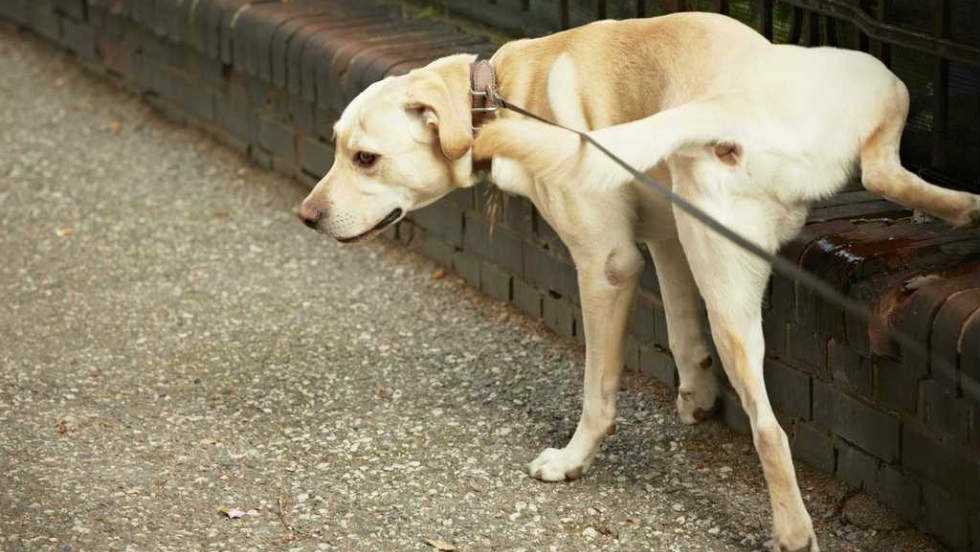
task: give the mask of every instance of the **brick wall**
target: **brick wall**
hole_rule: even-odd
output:
[[[816,206],[802,235],[784,248],[782,254],[837,285],[843,292],[871,306],[879,317],[871,324],[854,319],[783,278],[774,276],[766,300],[767,386],[798,459],[867,491],[956,550],[976,550],[980,544],[980,353],[980,252],[976,231],[954,231],[937,222],[915,222],[899,208],[855,187]],[[460,51],[490,54],[494,46],[443,21],[404,18],[398,6],[367,1],[181,0],[0,0],[0,16],[73,52],[88,67],[135,90],[170,117],[197,125],[259,164],[312,184],[331,166],[330,127],[347,101],[372,81],[422,65],[434,57]],[[543,321],[556,332],[582,341],[582,325],[574,266],[564,245],[527,201],[510,197],[501,205],[492,234],[487,212],[494,195],[480,187],[461,191],[415,214],[385,234],[457,272],[477,289]],[[642,278],[627,344],[626,366],[674,388],[676,380],[655,273],[649,262]],[[929,360],[908,355],[880,331],[884,326],[900,327],[931,346]],[[734,392],[727,388],[721,417],[742,432],[749,427]],[[937,370],[939,358],[956,367],[954,372]]]

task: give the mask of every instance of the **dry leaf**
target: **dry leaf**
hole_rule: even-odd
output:
[[[446,274],[446,272],[445,268],[438,268],[432,272],[431,275],[432,279],[437,280],[444,278]]]
[[[112,121],[107,126],[107,130],[114,134],[118,134],[122,129],[122,124],[116,121]]]
[[[68,237],[73,236],[74,232],[73,228],[69,227],[64,227],[56,230],[56,234],[60,237]]]
[[[218,512],[224,515],[231,519],[238,519],[243,518],[246,514],[245,512],[237,508],[221,508]]]
[[[458,550],[457,546],[455,544],[444,541],[437,539],[425,539],[424,543],[438,550],[444,552],[450,552]]]

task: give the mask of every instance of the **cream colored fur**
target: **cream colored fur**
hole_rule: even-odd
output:
[[[549,481],[577,478],[588,470],[604,436],[613,433],[626,325],[643,261],[635,242],[646,241],[656,265],[668,323],[670,348],[679,373],[678,413],[686,424],[701,420],[717,402],[718,384],[710,363],[701,298],[723,366],[748,415],[771,498],[774,550],[819,550],[813,528],[799,491],[786,437],[771,410],[763,381],[762,297],[770,268],[682,214],[568,133],[505,113],[481,131],[474,143],[469,127],[468,67],[474,56],[459,55],[441,59],[424,68],[374,84],[350,104],[336,125],[336,162],[303,203],[303,212],[321,214],[317,226],[339,239],[367,237],[380,231],[379,220],[427,205],[458,188],[473,185],[472,155],[493,158],[492,178],[502,190],[529,198],[568,246],[578,270],[586,343],[586,361],[582,415],[573,437],[563,448],[547,448],[528,466],[532,476]],[[772,45],[753,30],[729,18],[713,14],[686,13],[650,19],[595,23],[543,38],[509,42],[493,57],[500,93],[510,101],[563,124],[591,132],[602,143],[740,233],[773,252],[803,225],[809,201],[835,193],[858,169],[867,188],[960,225],[977,223],[980,197],[933,187],[900,167],[898,146],[908,106],[906,87],[880,63],[864,53]],[[357,164],[359,151],[380,155],[370,168]]]

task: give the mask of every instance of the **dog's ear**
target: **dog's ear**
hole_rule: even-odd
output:
[[[443,154],[451,160],[458,160],[471,148],[473,140],[467,97],[454,98],[447,83],[438,73],[419,74],[409,88],[406,109],[420,109],[424,123],[436,130]]]

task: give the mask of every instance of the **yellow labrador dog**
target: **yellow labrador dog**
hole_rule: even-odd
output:
[[[699,296],[704,298],[713,336],[725,368],[747,412],[771,497],[774,549],[817,551],[818,545],[798,487],[786,436],[772,413],[763,381],[762,295],[771,269],[668,205],[571,134],[505,113],[473,135],[471,108],[479,98],[470,94],[474,56],[455,54],[405,75],[378,81],[353,100],[336,123],[336,161],[302,204],[299,215],[308,224],[346,242],[373,236],[408,213],[474,182],[474,157],[492,158],[492,179],[502,190],[529,198],[567,244],[578,270],[587,348],[582,415],[572,439],[561,449],[547,448],[528,465],[531,476],[548,481],[574,479],[587,471],[604,436],[614,431],[624,332],[643,260],[635,244],[646,241],[656,265],[666,311],[670,345],[679,373],[678,413],[685,423],[695,423],[713,407],[720,390],[710,363]],[[568,126],[593,131],[598,140],[742,234],[773,252],[802,227],[809,202],[838,191],[859,165],[864,186],[906,206],[926,211],[957,225],[974,224],[980,216],[980,196],[933,187],[902,168],[897,151],[909,103],[904,85],[872,56],[852,51],[773,45],[750,28],[724,15],[684,13],[642,20],[602,21],[542,38],[509,42],[490,59],[497,91],[509,101]]]

